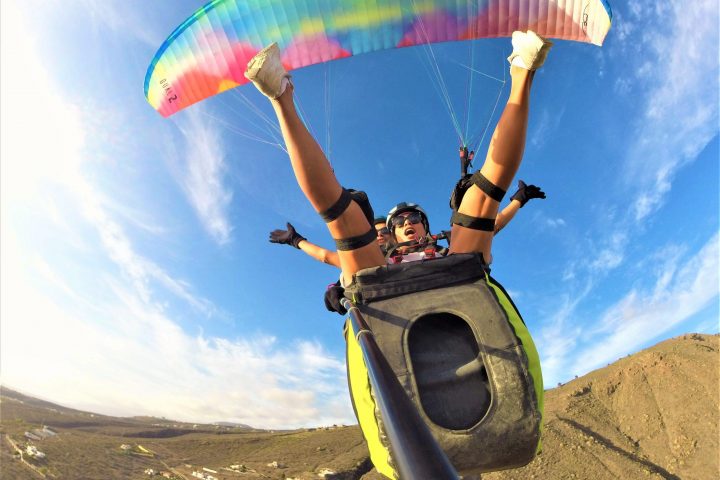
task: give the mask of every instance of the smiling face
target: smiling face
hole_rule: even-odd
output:
[[[411,241],[416,242],[428,235],[422,222],[422,218],[419,212],[411,211],[398,214],[393,220],[393,233],[398,243],[408,242]]]

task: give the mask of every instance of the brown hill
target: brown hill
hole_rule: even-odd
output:
[[[718,423],[720,419],[719,336],[690,334],[663,342],[547,392],[543,453],[529,465],[517,470],[483,475],[483,479],[570,478],[599,480],[608,479],[639,479],[650,478],[706,480],[720,478],[718,441],[719,435]]]
[[[520,469],[484,474],[483,480],[516,479],[708,479],[719,478],[718,449],[720,395],[719,362],[720,336],[690,334],[664,342],[547,392],[543,452],[529,465]],[[205,467],[216,471],[215,478],[316,478],[326,468],[336,473],[325,478],[373,480],[383,478],[370,468],[365,447],[357,426],[273,433],[213,425],[194,425],[155,419],[105,417],[14,396],[3,388],[0,399],[0,416],[3,436],[0,461],[0,477],[9,479],[40,478],[39,474],[12,457],[8,439],[20,445],[32,443],[47,455],[46,460],[29,462],[51,477],[72,479],[149,478],[143,473],[146,468],[175,473],[176,478],[192,478],[191,473]],[[24,432],[42,426],[46,424],[58,432],[58,436],[30,442],[23,437]],[[245,474],[223,470],[231,465],[244,465]],[[121,444],[129,445],[131,450],[121,450]],[[267,465],[278,461],[279,467]],[[146,454],[138,445],[152,453]]]

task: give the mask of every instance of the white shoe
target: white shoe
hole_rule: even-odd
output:
[[[285,90],[290,80],[290,76],[283,66],[280,57],[280,51],[277,43],[273,43],[259,52],[249,61],[244,75],[248,79],[266,96],[272,99],[278,98]]]
[[[553,43],[530,30],[526,32],[516,31],[512,34],[513,53],[508,57],[509,64],[529,70],[535,70],[541,67],[544,62]]]

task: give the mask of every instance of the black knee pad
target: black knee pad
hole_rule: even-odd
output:
[[[337,201],[326,210],[320,213],[321,217],[328,223],[338,218],[349,206],[351,201],[355,201],[360,207],[370,226],[370,230],[367,233],[353,237],[342,239],[335,239],[336,248],[340,251],[348,251],[355,250],[370,244],[376,240],[377,234],[374,225],[374,213],[367,196],[365,192],[352,189],[347,189],[343,188],[340,196]]]
[[[349,206],[351,201],[355,201],[361,208],[368,222],[372,226],[374,223],[374,213],[366,193],[365,192],[352,189],[347,189],[343,188],[341,192],[340,196],[336,202],[323,212],[320,212],[320,216],[328,223],[338,218]]]
[[[481,218],[469,216],[456,211],[454,211],[451,218],[451,224],[455,224],[475,230],[490,232],[494,232],[495,226],[495,218]]]
[[[319,213],[326,223],[328,223],[336,219],[347,209],[350,204],[352,200],[351,194],[346,189],[342,188],[340,196],[336,202],[324,211]]]
[[[498,202],[501,202],[505,195],[506,191],[495,185],[491,182],[478,170],[474,173],[470,179],[472,183],[476,186],[492,199]]]

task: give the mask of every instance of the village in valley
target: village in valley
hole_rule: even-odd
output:
[[[286,431],[259,430],[246,425],[226,423],[210,424],[183,423],[150,417],[112,417],[66,408],[1,387],[2,426],[0,430],[1,478],[23,479],[44,478],[56,479],[81,477],[86,478],[118,479],[163,478],[178,480],[224,480],[240,478],[253,479],[257,478],[294,480],[351,478],[345,474],[371,469],[358,427],[332,426]]]

